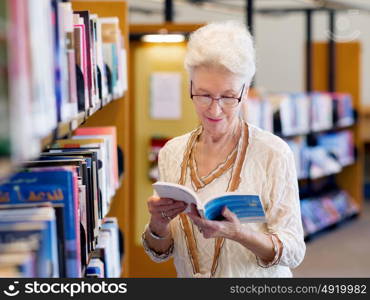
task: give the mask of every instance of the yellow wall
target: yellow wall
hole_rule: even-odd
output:
[[[152,193],[151,181],[148,178],[148,171],[149,167],[148,158],[148,153],[150,138],[154,135],[161,135],[171,137],[177,136],[185,133],[191,130],[197,126],[198,122],[193,106],[192,102],[189,97],[189,90],[188,77],[183,67],[183,63],[186,47],[186,43],[172,44],[148,44],[136,42],[130,45],[132,58],[131,56],[132,67],[134,71],[134,109],[135,113],[134,130],[135,146],[134,150],[135,154],[135,161],[134,165],[135,171],[134,179],[135,185],[135,224],[133,232],[135,233],[135,244],[139,246],[142,231],[149,218],[147,210],[146,200]],[[181,72],[182,76],[182,117],[178,120],[154,120],[150,118],[149,91],[149,81],[151,73],[160,71],[169,72]]]

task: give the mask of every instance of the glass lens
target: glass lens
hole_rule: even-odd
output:
[[[219,106],[227,108],[235,107],[238,103],[239,102],[238,99],[234,98],[231,98],[225,97],[217,100]],[[203,106],[208,106],[210,105],[212,101],[212,97],[206,96],[202,96],[194,95],[193,98],[194,102],[198,105]]]
[[[203,106],[207,106],[211,104],[212,98],[207,96],[193,96],[193,100],[197,103],[196,104]]]
[[[220,98],[219,100],[219,104],[224,107],[233,107],[237,105],[239,101],[237,100],[239,99],[233,98]]]

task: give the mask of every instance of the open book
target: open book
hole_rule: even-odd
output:
[[[223,220],[222,211],[223,207],[227,206],[229,210],[236,214],[241,223],[265,222],[265,215],[264,210],[258,195],[248,195],[236,192],[229,192],[207,199],[203,204],[194,191],[185,186],[173,183],[161,182],[157,182],[152,185],[159,197],[164,198],[171,198],[179,201],[183,201],[189,204],[184,213],[190,212],[190,204],[195,203],[199,213],[203,218],[211,220]]]

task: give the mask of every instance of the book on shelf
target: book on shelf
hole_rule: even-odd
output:
[[[118,224],[116,218],[104,218],[101,230],[100,230],[98,238],[97,247],[96,247],[98,255],[95,255],[95,257],[99,257],[104,263],[104,273],[106,277],[112,278],[116,278],[120,277],[121,269],[121,264],[119,256],[119,248]]]
[[[122,96],[124,92],[127,87],[127,74],[123,67],[127,66],[126,57],[126,53],[123,46],[124,42],[122,36],[119,26],[119,22],[118,18],[114,17],[108,18],[100,18],[101,29],[102,33],[103,49],[104,60],[107,67],[108,72],[110,80],[110,91],[116,98]]]
[[[113,175],[109,172],[111,171],[107,145],[106,144],[106,140],[102,139],[94,139],[88,138],[87,139],[85,135],[84,138],[74,139],[57,140],[55,144],[51,147],[64,148],[70,148],[91,149],[92,151],[96,151],[99,165],[98,166],[98,179],[101,190],[101,197],[99,203],[101,210],[101,215],[107,215],[112,195],[114,194],[114,191],[110,190],[110,185],[109,178]]]
[[[108,149],[108,152],[110,164],[110,173],[114,175],[113,181],[112,179],[111,182],[115,186],[111,189],[117,189],[119,185],[118,162],[117,143],[117,136],[116,127],[112,126],[106,126],[102,127],[87,127],[79,128],[75,130],[75,138],[79,137],[80,138],[84,137],[89,138],[95,138],[99,139],[101,138],[106,140],[106,145]]]
[[[76,52],[74,42],[74,22],[72,4],[69,2],[63,2],[58,4],[59,5],[58,9],[60,10],[60,33],[62,36],[62,41],[64,42],[64,46],[65,52],[68,78],[67,85],[69,99],[68,97],[67,101],[67,115],[69,120],[78,114],[77,84],[76,63]]]
[[[30,252],[35,254],[35,268],[31,274],[26,271],[26,275],[32,275],[32,277],[59,277],[58,242],[56,233],[56,218],[54,209],[50,206],[44,207],[33,206],[26,207],[21,206],[16,209],[12,208],[0,208],[0,243],[2,246],[2,250],[0,250],[0,257],[4,254],[15,253],[10,251],[17,242],[29,242]],[[39,243],[39,248],[34,247],[34,251],[31,251],[33,242]]]
[[[25,241],[8,243],[0,246],[0,278],[14,278],[25,277],[29,278],[32,277],[36,277],[35,274],[37,274],[35,255],[36,250],[35,244],[38,243],[38,240],[31,237]]]
[[[80,226],[79,225],[77,189],[77,176],[75,167],[61,167],[50,169],[46,168],[20,172],[16,174],[0,186],[0,193],[2,197],[2,203],[17,205],[21,204],[50,202],[55,206],[63,207],[64,220],[63,221],[65,242],[64,240],[66,263],[66,276],[71,277],[81,277]]]
[[[91,41],[92,33],[92,29],[90,25],[90,15],[89,11],[75,11],[74,14],[79,16],[82,21],[84,26],[82,27],[84,31],[83,35],[85,40],[84,41],[86,49],[84,53],[85,67],[86,67],[85,72],[86,76],[85,77],[86,82],[87,80],[87,84],[89,103],[89,107],[93,107],[97,105],[95,81],[94,78],[94,69],[92,55],[92,39]]]
[[[91,14],[91,17],[96,34],[94,35],[96,48],[95,50],[96,56],[95,54],[97,69],[97,82],[99,89],[99,99],[107,100],[109,94],[108,87],[108,79],[106,70],[106,66],[104,60],[103,45],[102,32],[102,28],[100,20],[99,15]]]
[[[314,179],[322,177],[332,174],[339,173],[342,169],[340,162],[329,153],[325,148],[318,146],[314,146],[312,147],[308,147],[306,150],[310,163],[308,172],[309,178]]]
[[[1,4],[0,50],[1,54],[0,103],[0,156],[10,156],[13,163],[36,158],[44,145],[44,140],[53,136],[54,130],[74,120],[83,111],[89,116],[111,100],[123,96],[126,88],[127,72],[123,68],[127,66],[122,35],[117,18],[102,18],[97,14],[92,14],[87,11],[73,12],[71,2],[55,0],[3,0]]]
[[[56,232],[52,237],[57,240],[57,261],[55,257],[55,247],[53,254],[53,268],[49,267],[51,263],[41,256],[43,268],[39,267],[39,254],[34,261],[28,262],[36,265],[29,273],[34,277],[80,277],[85,275],[82,271],[86,272],[92,253],[99,248],[108,255],[103,259],[106,276],[119,277],[121,269],[120,264],[118,223],[116,219],[105,217],[109,210],[111,200],[117,188],[116,182],[117,176],[117,136],[115,127],[95,127],[90,129],[83,129],[75,136],[68,140],[60,140],[40,154],[38,160],[24,161],[22,170],[0,184],[0,214],[13,214],[18,216],[22,213],[22,221],[34,220],[36,213],[29,212],[34,218],[26,217],[25,206],[49,204],[55,213]],[[46,243],[45,234],[39,241],[32,253],[44,253],[42,246]],[[14,247],[11,245],[5,245],[0,238],[0,247]],[[5,216],[0,222],[0,228],[4,224]],[[46,242],[52,242],[50,233]],[[12,212],[17,209],[18,213]],[[27,273],[23,272],[21,277]],[[95,134],[94,139],[91,134]]]
[[[350,126],[354,123],[354,112],[351,94],[343,93],[314,92],[310,93],[299,93],[272,93],[264,95],[253,95],[248,98],[244,112],[244,118],[253,125],[272,132],[278,135],[285,137],[300,135],[305,135],[311,132],[316,132],[340,128]]]
[[[104,268],[104,263],[100,258],[96,257],[92,257],[89,262],[86,268],[86,274],[85,276],[89,278],[103,278],[105,277]]]
[[[81,151],[81,149],[49,149],[50,152],[42,153],[40,159],[45,159],[49,160],[54,159],[61,160],[65,162],[69,160],[78,159],[78,160],[82,159],[81,168],[78,176],[82,178],[79,182],[81,214],[81,218],[82,228],[88,230],[84,232],[84,236],[86,236],[86,241],[87,245],[86,247],[87,251],[91,251],[95,246],[95,240],[98,234],[98,230],[100,222],[99,218],[100,198],[100,189],[98,179],[98,167],[99,163],[96,152],[90,150]],[[87,208],[85,213],[83,208]],[[83,219],[86,215],[86,221]],[[83,253],[87,253],[84,250]]]
[[[306,94],[300,93],[292,93],[290,94],[284,94],[280,96],[279,110],[279,114],[281,125],[281,135],[286,136],[304,134],[308,133],[310,127],[309,120],[310,113],[309,108],[310,108],[309,103],[310,100]]]
[[[267,131],[273,132],[273,119],[272,114],[273,116],[272,106],[270,102],[265,98],[249,97],[245,104],[243,114],[244,118],[247,122]]]
[[[353,105],[353,103],[351,95],[346,93],[332,93],[333,105],[334,109],[333,114],[333,119],[335,123],[335,126],[340,127],[345,127],[353,125],[355,121]]]
[[[339,130],[341,131],[316,134],[315,141],[315,145],[308,145],[307,141],[307,137],[303,136],[292,139],[287,139],[286,141],[290,147],[294,155],[298,178],[303,179],[308,178],[315,179],[337,173],[341,172],[344,167],[354,163],[356,158],[355,155],[355,147],[353,133],[351,130]]]
[[[330,152],[334,154],[336,158],[342,166],[346,166],[354,163],[355,159],[355,148],[353,132],[349,130],[343,130],[341,131],[319,135],[317,139],[318,141],[318,145]]]
[[[330,192],[318,197],[305,198],[301,200],[301,207],[302,221],[305,234],[306,237],[314,234],[346,219],[359,212],[359,210],[357,205],[347,192],[343,190],[338,190]]]
[[[160,136],[152,136],[151,138],[149,147],[148,152],[148,160],[150,164],[148,175],[149,179],[153,182],[155,182],[159,180],[158,159],[160,150],[166,143],[171,138]]]
[[[57,120],[54,72],[54,53],[52,35],[52,27],[53,29],[52,19],[44,16],[51,16],[52,12],[52,8],[48,1],[42,1],[32,0],[27,3],[29,30],[30,72],[29,76],[31,91],[32,124],[34,133],[37,138],[41,138],[45,136],[53,130],[57,124]]]
[[[76,76],[81,79],[77,81],[78,107],[79,111],[87,111],[90,106],[89,91],[88,82],[87,75],[88,77],[87,60],[87,50],[85,26],[83,19],[77,14],[73,14],[74,22],[74,41],[76,65]]]
[[[110,273],[108,273],[109,277],[112,277],[119,278],[122,270],[121,265],[121,257],[119,233],[118,221],[117,218],[113,217],[104,217],[102,225],[102,229],[109,233],[109,244],[112,246],[111,251],[108,259],[111,260],[110,264],[112,268]]]
[[[37,156],[40,150],[40,146],[36,143],[37,139],[33,131],[32,119],[31,76],[31,69],[29,35],[29,27],[27,23],[29,6],[27,1],[23,0],[17,0],[13,1],[6,1],[5,3],[9,18],[7,20],[8,31],[6,36],[7,40],[8,62],[7,70],[8,74],[8,78],[10,113],[10,125],[12,157],[14,161],[21,160]]]
[[[316,92],[311,94],[311,128],[313,132],[327,130],[331,129],[334,125],[333,120],[333,101],[329,93],[322,93]]]
[[[308,149],[308,144],[307,146],[306,138],[302,137],[298,137],[300,138],[291,139],[287,139],[286,141],[292,151],[294,156],[298,179],[300,179],[309,178],[310,170],[310,161],[307,149]]]
[[[161,182],[157,182],[152,185],[159,197],[164,198],[169,198],[187,203],[188,205],[184,213],[190,212],[191,204],[195,205],[201,217],[210,220],[223,220],[222,211],[225,206],[237,216],[242,223],[261,222],[265,222],[265,213],[260,199],[258,195],[250,195],[234,192],[229,192],[216,196],[208,198],[204,202],[199,199],[196,193],[189,188],[185,186],[173,183]]]

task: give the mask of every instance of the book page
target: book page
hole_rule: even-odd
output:
[[[157,193],[160,198],[170,198],[179,201],[183,201],[189,204],[184,213],[188,213],[191,211],[190,208],[190,204],[193,203],[197,206],[198,206],[197,201],[197,197],[195,193],[186,187],[184,186],[172,183],[160,182],[156,182],[158,183],[153,184],[153,187]]]

